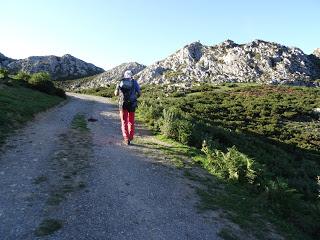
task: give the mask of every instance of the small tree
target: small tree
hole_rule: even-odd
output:
[[[31,84],[40,82],[51,81],[51,78],[49,73],[45,72],[40,72],[32,74],[30,79],[29,82]]]
[[[0,78],[4,79],[8,78],[9,72],[7,69],[1,68],[0,71]]]
[[[50,94],[54,94],[55,92],[55,87],[51,79],[50,75],[46,72],[40,72],[32,75],[28,82],[31,86],[34,89]]]
[[[19,71],[17,75],[16,74],[16,79],[21,80],[27,82],[30,80],[31,76],[31,75],[23,71]]]

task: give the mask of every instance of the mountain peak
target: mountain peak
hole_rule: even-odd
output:
[[[224,41],[221,43],[217,45],[219,46],[230,47],[234,47],[239,45],[237,44],[232,40],[228,39]]]
[[[61,57],[64,58],[76,58],[70,54],[65,54]]]

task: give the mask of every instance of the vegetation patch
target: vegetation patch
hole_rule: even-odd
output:
[[[184,74],[183,73],[182,71],[167,70],[169,71],[165,71],[164,74],[165,78],[172,79],[176,78]]]
[[[63,224],[62,221],[54,219],[46,219],[42,221],[37,229],[36,228],[35,235],[39,237],[50,235],[62,228]]]
[[[40,184],[47,181],[48,179],[45,175],[41,175],[37,177],[33,180],[34,185],[35,184]]]
[[[73,119],[71,124],[73,129],[76,129],[82,131],[89,131],[88,127],[87,126],[87,122],[84,115],[82,114],[77,114]]]
[[[114,96],[114,92],[116,87],[116,84],[111,84],[107,87],[102,87],[90,89],[86,89],[75,91],[78,93],[84,94],[88,94],[92,95],[105,97],[114,99],[115,100],[118,98]]]
[[[319,117],[312,110],[320,106],[320,90],[315,88],[277,86],[239,84],[216,86],[207,84],[183,90],[183,94],[178,95],[168,87],[145,86],[137,113],[137,117],[144,122],[156,133],[160,133],[169,138],[202,151],[204,155],[195,160],[225,184],[230,184],[237,189],[245,189],[245,199],[253,199],[252,205],[243,205],[248,207],[264,205],[261,209],[268,209],[276,219],[283,222],[282,226],[305,235],[311,238],[318,238],[320,231],[319,184],[317,180],[320,172],[320,138]],[[222,201],[215,200],[215,204],[228,203],[225,196]],[[216,195],[209,192],[209,196],[204,194],[209,200]],[[236,206],[237,202],[230,204]]]
[[[20,127],[25,123],[30,120],[34,117],[36,113],[43,111],[58,104],[64,100],[64,99],[57,96],[50,95],[28,88],[22,86],[14,81],[11,87],[5,84],[1,85],[0,90],[0,145],[4,142],[5,138],[16,129]]]

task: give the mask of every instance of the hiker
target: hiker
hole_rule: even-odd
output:
[[[124,77],[117,85],[114,93],[117,97],[119,94],[119,109],[120,111],[121,127],[125,145],[130,145],[130,143],[133,139],[134,135],[134,122],[135,110],[137,106],[137,99],[141,94],[140,87],[136,80],[133,79],[133,75],[132,71],[128,70],[124,72]]]

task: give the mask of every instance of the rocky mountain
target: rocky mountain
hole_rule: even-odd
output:
[[[16,60],[9,58],[4,55],[0,53],[0,68],[6,68],[7,66],[8,65],[12,62]]]
[[[320,58],[320,48],[316,48],[318,49],[314,50],[313,55],[317,57],[318,58]]]
[[[309,85],[320,84],[312,80],[320,77],[320,67],[316,60],[319,52],[315,52],[314,55],[306,55],[298,48],[285,46],[275,43],[258,40],[245,44],[238,44],[230,40],[228,40],[214,46],[205,46],[199,42],[195,42],[187,45],[165,59],[157,62],[148,67],[136,75],[136,79],[142,84],[146,83],[163,84],[174,84],[182,86],[188,86],[193,83],[202,82],[220,83],[223,82],[251,82],[280,84]]]
[[[146,66],[138,63],[136,62],[131,62],[129,63],[124,63],[120,65],[102,73],[92,77],[88,78],[81,79],[69,81],[62,83],[62,87],[67,90],[70,91],[76,90],[87,89],[102,87],[105,87],[118,82],[119,80],[123,78],[123,75],[126,70],[130,70],[135,74],[139,73],[141,71],[146,68]]]
[[[72,79],[79,78],[96,74],[104,72],[104,70],[90,63],[85,62],[68,54],[61,57],[53,56],[54,55],[46,56],[34,56],[23,59],[16,60],[5,57],[3,54],[0,54],[0,67],[7,68],[10,72],[15,73],[19,71],[24,71],[32,74],[38,72],[43,71],[47,72],[51,75],[54,80],[59,79],[59,80],[66,79]]]

